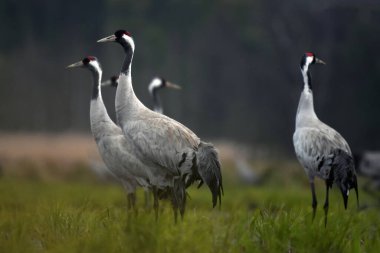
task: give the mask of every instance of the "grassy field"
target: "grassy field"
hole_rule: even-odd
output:
[[[94,180],[81,180],[66,182],[47,182],[10,177],[0,178],[0,252],[182,252],[377,252],[380,247],[380,216],[378,208],[368,208],[358,212],[353,195],[350,198],[348,211],[344,210],[342,200],[337,189],[332,190],[329,218],[327,229],[323,223],[323,209],[324,183],[317,184],[319,204],[316,220],[311,222],[310,194],[306,179],[282,181],[278,177],[260,186],[252,187],[244,186],[228,181],[228,173],[226,177],[225,193],[221,209],[211,209],[211,197],[206,188],[198,190],[192,187],[184,220],[174,224],[173,216],[169,203],[162,203],[158,221],[155,221],[153,212],[145,209],[143,202],[143,191],[138,194],[138,215],[126,211],[126,198],[120,185],[99,183]],[[371,199],[362,192],[361,204],[371,203]]]

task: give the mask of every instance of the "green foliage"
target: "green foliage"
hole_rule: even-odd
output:
[[[121,187],[109,184],[97,184],[92,182],[50,183],[4,178],[0,180],[0,252],[188,252],[374,252],[379,248],[380,224],[378,210],[370,209],[357,212],[354,201],[350,203],[348,210],[344,211],[338,191],[333,191],[327,228],[324,227],[322,206],[318,207],[316,221],[311,222],[310,192],[303,185],[246,187],[235,185],[226,185],[226,190],[221,209],[212,210],[210,197],[207,189],[191,189],[185,219],[175,224],[169,203],[161,204],[159,219],[155,222],[154,213],[144,208],[143,201],[139,201],[138,214],[126,211],[126,199]],[[323,187],[319,187],[319,196],[323,196]],[[364,196],[362,202],[369,202],[368,197]],[[143,199],[142,192],[139,192],[139,200]]]

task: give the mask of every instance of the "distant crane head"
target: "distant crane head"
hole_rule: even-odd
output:
[[[119,77],[115,75],[116,76],[113,76],[109,79],[101,83],[101,86],[104,87],[117,87],[118,85],[118,79]]]
[[[306,52],[303,56],[301,60],[300,66],[302,71],[303,70],[307,70],[309,65],[317,64],[321,64],[325,65],[326,63],[322,60],[318,58],[317,58],[315,54],[311,52]],[[305,68],[306,66],[306,69]]]
[[[149,92],[152,94],[153,94],[153,92],[163,88],[180,89],[182,88],[179,85],[172,83],[161,77],[154,77],[148,87]]]
[[[114,34],[106,37],[97,41],[98,42],[116,42],[122,45],[125,50],[131,49],[133,53],[135,46],[131,33],[125,30],[117,30]]]
[[[302,74],[303,77],[306,90],[310,90],[312,89],[311,84],[311,76],[309,70],[309,66],[315,64],[323,64],[325,65],[326,63],[320,59],[316,57],[314,53],[310,52],[306,52],[301,59],[300,66]]]
[[[72,64],[66,67],[67,68],[71,68],[80,67],[88,69],[93,72],[101,72],[101,67],[96,57],[92,56],[87,56],[80,61]]]

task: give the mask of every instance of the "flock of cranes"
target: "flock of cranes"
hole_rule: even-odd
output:
[[[153,79],[149,87],[149,91],[154,101],[154,112],[142,104],[133,91],[131,72],[131,68],[135,47],[134,41],[130,33],[124,30],[118,30],[112,35],[99,40],[97,42],[115,42],[122,46],[125,55],[119,76],[115,76],[102,83],[102,69],[96,57],[89,56],[78,62],[67,67],[82,67],[88,69],[93,75],[93,84],[90,111],[91,130],[97,144],[99,152],[109,171],[122,182],[128,197],[128,206],[134,208],[136,197],[135,192],[137,187],[142,187],[152,192],[154,200],[153,206],[157,218],[160,199],[168,199],[172,202],[175,218],[178,210],[182,218],[185,211],[187,196],[186,189],[195,182],[199,182],[199,187],[204,183],[209,187],[212,197],[212,205],[220,204],[223,190],[221,167],[217,152],[213,145],[200,140],[190,129],[178,122],[162,114],[163,110],[157,94],[158,89],[165,87],[178,89],[178,86],[158,77]],[[310,68],[314,64],[326,64],[312,53],[307,52],[302,57],[300,66],[304,84],[299,103],[296,118],[296,126],[293,138],[295,152],[309,179],[312,195],[313,219],[316,212],[317,202],[313,178],[318,177],[326,182],[326,197],[324,207],[326,225],[329,203],[329,190],[334,183],[340,188],[346,209],[350,189],[355,188],[358,204],[359,202],[357,178],[352,154],[348,144],[339,133],[319,120],[314,110]],[[101,90],[103,86],[112,86],[117,87],[115,100],[116,118],[116,123],[112,121],[107,112],[102,99]]]
[[[117,124],[112,121],[107,112],[101,96],[101,82],[102,70],[97,58],[91,56],[85,58],[81,61],[68,66],[69,68],[76,67],[84,67],[91,71],[93,78],[93,85],[90,110],[91,129],[101,155],[107,167],[122,183],[127,193],[129,206],[133,207],[135,203],[135,191],[137,186],[149,189],[153,192],[154,201],[153,206],[157,217],[158,216],[159,198],[168,198],[172,203],[175,217],[176,219],[178,210],[183,217],[185,211],[187,195],[186,188],[195,182],[206,183],[212,194],[212,203],[215,208],[217,201],[221,202],[221,196],[223,192],[222,177],[218,155],[213,145],[200,140],[191,130],[178,122],[162,114],[153,111],[144,106],[136,96],[133,90],[131,75],[131,67],[135,46],[132,37],[127,31],[119,30],[112,35],[97,42],[116,42],[122,46],[125,56],[118,80],[115,102]]]

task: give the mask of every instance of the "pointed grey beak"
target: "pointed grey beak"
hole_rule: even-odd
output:
[[[96,42],[100,43],[105,42],[109,42],[116,41],[116,36],[114,35],[112,35],[101,39]]]
[[[166,87],[169,88],[180,90],[181,88],[182,90],[181,86],[178,85],[170,82],[166,81]]]
[[[82,67],[83,66],[83,62],[82,61],[78,61],[80,62],[77,62],[67,66],[66,69],[71,68],[78,67]]]
[[[315,61],[317,64],[321,64],[326,65],[326,63],[322,60],[318,58],[315,58]]]

